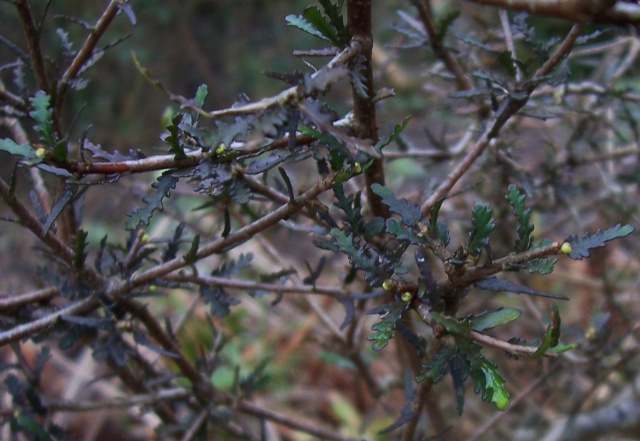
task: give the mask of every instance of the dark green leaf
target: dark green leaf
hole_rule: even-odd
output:
[[[78,229],[75,235],[74,246],[74,256],[73,265],[75,269],[81,269],[84,265],[85,260],[87,255],[86,250],[88,233],[81,229]]]
[[[466,361],[459,353],[455,353],[449,361],[450,375],[451,375],[455,398],[456,398],[456,405],[458,414],[462,416],[464,405],[464,383],[469,374],[469,368]]]
[[[497,278],[496,276],[490,276],[473,283],[475,287],[482,290],[488,290],[502,292],[500,291],[514,292],[512,293],[531,295],[564,300],[568,300],[567,297],[539,290],[522,285],[517,284],[504,279]]]
[[[505,309],[500,309],[490,312],[486,312],[476,316],[471,317],[469,320],[473,329],[480,332],[500,326],[515,320],[520,317],[521,311],[509,308],[503,308]]]
[[[344,0],[340,0],[334,5],[332,1],[328,0],[319,0],[319,2],[323,8],[324,12],[329,19],[331,24],[336,31],[338,38],[338,45],[347,45],[349,36],[348,31],[344,23],[344,20],[341,13]]]
[[[457,351],[455,346],[442,346],[440,350],[436,355],[432,361],[428,362],[423,365],[423,371],[416,379],[417,383],[426,379],[430,379],[436,382],[440,381],[446,373],[445,369],[447,366],[450,359]]]
[[[489,243],[488,235],[492,232],[495,227],[494,221],[492,217],[492,211],[488,203],[475,203],[472,213],[472,229],[467,247],[469,254],[473,256],[478,256]]]
[[[173,239],[168,243],[166,248],[162,255],[162,262],[166,262],[175,258],[180,244],[180,240],[185,227],[185,222],[180,222],[176,228],[175,233],[174,231]]]
[[[430,217],[428,229],[429,236],[433,239],[437,239],[438,235],[437,226],[439,213],[440,209],[446,198],[442,198],[437,201],[431,209],[430,213]]]
[[[289,198],[289,201],[291,204],[295,204],[295,196],[292,184],[286,172],[283,167],[278,167],[278,170],[285,183],[287,190]]]
[[[396,124],[391,134],[387,137],[382,137],[376,144],[374,148],[378,152],[395,140],[402,132],[406,127],[412,116],[407,116],[401,124]]]
[[[518,224],[517,232],[518,236],[515,243],[514,251],[518,253],[528,250],[532,244],[531,234],[534,228],[530,222],[531,214],[531,209],[525,208],[524,202],[526,198],[525,194],[520,191],[517,186],[512,184],[508,188],[508,193],[506,197],[513,209],[513,212],[517,220]]]
[[[167,357],[176,359],[180,356],[174,352],[166,350],[155,344],[147,337],[147,335],[140,331],[134,331],[134,340],[136,343],[146,347],[156,353]]]
[[[498,64],[504,71],[508,72],[511,77],[516,77],[516,69],[514,65],[513,59],[511,57],[511,53],[508,49],[500,52],[496,56],[496,60]]]
[[[394,235],[400,240],[405,240],[415,245],[424,245],[426,241],[421,237],[416,235],[413,230],[404,226],[402,222],[396,219],[390,218],[386,222],[387,232],[388,232]]]
[[[211,313],[215,316],[220,317],[224,317],[230,314],[230,307],[239,304],[241,301],[229,295],[225,290],[218,286],[201,286],[200,293],[204,300],[205,304],[211,305],[210,306]]]
[[[383,434],[388,433],[398,428],[412,420],[420,414],[412,410],[413,403],[415,395],[415,388],[410,374],[408,369],[405,369],[404,376],[404,382],[405,396],[403,408],[402,408],[400,417],[393,423],[389,426],[379,431],[379,434]]]
[[[559,313],[556,305],[552,304],[551,319],[551,324],[548,325],[542,344],[541,344],[533,355],[533,357],[537,358],[541,358],[548,350],[557,346],[558,345],[561,331],[561,321]]]
[[[326,40],[336,45],[340,45],[335,31],[331,24],[327,20],[322,14],[318,8],[314,6],[308,6],[303,12],[303,17],[316,29],[324,36]]]
[[[186,158],[183,146],[181,145],[180,134],[180,130],[178,126],[185,115],[181,113],[177,113],[172,119],[172,124],[166,127],[169,132],[161,137],[162,140],[171,146],[169,153],[175,154],[174,158],[178,160]]]
[[[421,217],[420,208],[418,205],[408,203],[406,199],[397,199],[391,190],[376,183],[374,183],[371,187],[374,192],[382,198],[382,202],[389,207],[390,210],[395,213],[400,215],[404,224],[408,226],[414,226],[419,222]]]
[[[366,236],[377,236],[383,229],[385,224],[384,220],[379,216],[374,217],[364,226],[363,233]]]
[[[598,230],[592,235],[586,232],[581,239],[574,235],[569,237],[565,240],[571,245],[571,252],[568,256],[575,260],[580,260],[585,257],[589,257],[589,249],[605,246],[607,241],[626,236],[630,234],[634,231],[634,227],[628,224],[623,226],[620,224],[604,231]]]
[[[441,314],[435,311],[431,311],[430,315],[433,320],[437,323],[443,326],[449,333],[461,336],[465,336],[469,334],[471,327],[469,323],[460,322],[456,318],[444,315]]]
[[[50,212],[43,226],[41,234],[43,238],[47,233],[64,208],[73,198],[77,192],[79,186],[75,184],[66,184],[62,193],[56,201],[52,207]]]
[[[530,273],[536,273],[540,275],[545,275],[550,273],[553,271],[555,263],[557,262],[557,258],[540,258],[527,262],[523,265],[528,271]],[[553,242],[548,239],[543,239],[538,243],[534,245],[530,248],[535,249],[549,245]]]
[[[148,226],[154,210],[163,210],[163,199],[169,196],[169,191],[174,188],[179,179],[173,176],[171,171],[167,171],[162,174],[152,186],[156,191],[142,198],[146,205],[141,206],[126,215],[131,218],[124,223],[127,230],[132,230],[136,228],[141,224]]]
[[[197,260],[197,252],[198,254],[200,235],[198,234],[193,237],[191,246],[188,252],[184,256],[185,263],[190,264],[194,264]]]

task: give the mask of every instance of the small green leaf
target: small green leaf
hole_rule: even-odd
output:
[[[292,14],[285,17],[285,19],[289,25],[297,28],[309,34],[317,37],[329,42],[332,41],[321,32],[312,25],[306,18],[302,16],[297,16]]]
[[[525,208],[524,202],[526,198],[525,194],[520,191],[517,186],[512,184],[508,188],[508,193],[506,197],[513,209],[513,212],[518,222],[518,227],[517,229],[518,237],[515,244],[514,251],[518,253],[528,250],[532,244],[531,234],[534,228],[530,223],[531,213],[531,209]]]
[[[485,376],[485,391],[489,393],[488,397],[496,406],[497,410],[505,410],[509,404],[510,400],[509,395],[504,386],[505,381],[503,377],[499,374],[495,365],[482,356],[480,356],[480,368]],[[485,399],[485,394],[483,394],[483,399]]]
[[[53,111],[50,105],[50,96],[40,89],[30,100],[33,109],[29,112],[29,116],[34,119],[35,123],[34,128],[39,135],[44,144],[49,147],[53,147],[55,144],[55,137],[53,131],[53,125],[52,121]]]
[[[404,226],[402,222],[396,219],[390,218],[386,222],[386,228],[388,232],[394,235],[399,239],[408,241],[415,245],[424,245],[426,241],[421,237],[415,234],[413,230]]]
[[[8,138],[4,139],[0,139],[0,150],[5,151],[13,155],[20,156],[27,160],[32,161],[36,160],[39,162],[42,160],[36,155],[36,151],[30,145],[24,144],[18,144],[14,141]]]
[[[472,229],[467,247],[469,254],[473,256],[478,256],[489,243],[488,235],[494,230],[495,224],[492,215],[492,211],[488,203],[475,203],[472,213]]]
[[[396,124],[391,134],[387,137],[382,137],[376,144],[374,148],[378,152],[395,140],[402,132],[405,129],[411,118],[411,116],[407,116],[401,124]]]
[[[207,85],[203,84],[198,87],[195,98],[196,103],[201,107],[203,106],[208,93],[208,89]]]
[[[520,317],[521,311],[509,308],[495,310],[497,311],[487,312],[473,317],[469,320],[473,329],[480,332],[500,326],[515,320]]]
[[[559,313],[556,305],[552,304],[551,318],[552,318],[551,324],[548,325],[544,338],[542,343],[533,355],[534,358],[541,358],[548,350],[557,346],[558,345],[561,331],[560,327],[561,325],[561,321]]]
[[[620,224],[604,231],[598,230],[592,235],[585,233],[582,238],[579,238],[575,235],[569,237],[565,240],[571,245],[571,250],[569,257],[575,260],[580,260],[585,257],[589,257],[589,249],[605,246],[607,241],[626,236],[630,234],[634,231],[634,227],[628,224],[623,226]]]

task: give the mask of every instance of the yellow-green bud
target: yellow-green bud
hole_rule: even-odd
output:
[[[46,152],[46,149],[42,147],[40,148],[38,148],[35,153],[37,157],[41,158],[41,157],[45,156]]]
[[[406,291],[401,295],[401,299],[405,302],[410,302],[413,296],[411,292],[407,291]]]
[[[216,148],[214,151],[215,154],[222,154],[225,150],[226,152],[226,147],[224,143],[220,143]]]
[[[564,242],[561,247],[560,249],[560,253],[566,254],[570,254],[572,252],[572,248],[570,243],[566,242]]]
[[[353,167],[355,175],[356,174],[360,174],[362,171],[362,167],[360,163],[359,162],[355,162]]]

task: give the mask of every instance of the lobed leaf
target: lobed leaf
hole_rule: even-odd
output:
[[[203,297],[205,304],[210,305],[211,314],[218,317],[224,317],[230,315],[230,307],[242,303],[237,299],[228,294],[225,290],[218,286],[203,286],[200,287],[200,295]]]
[[[53,147],[55,144],[55,136],[53,132],[53,124],[52,122],[53,110],[50,106],[50,96],[42,90],[38,90],[34,96],[29,99],[33,108],[29,113],[29,115],[35,122],[34,128],[39,135],[44,144],[49,147]]]
[[[14,141],[8,138],[0,139],[0,150],[5,151],[12,155],[24,157],[23,158],[28,161],[35,161],[40,162],[41,160],[36,154],[36,150],[31,146],[27,144],[18,144]]]
[[[419,221],[421,217],[420,209],[418,205],[409,203],[406,199],[397,199],[390,189],[375,182],[371,187],[374,192],[382,198],[382,202],[389,207],[390,211],[400,215],[405,225],[412,226],[416,225]]]
[[[472,211],[472,231],[471,231],[467,247],[468,253],[473,256],[479,256],[483,249],[488,246],[489,242],[488,235],[495,229],[495,224],[492,215],[492,211],[488,203],[476,203]]]
[[[326,36],[311,23],[303,16],[295,15],[291,14],[284,17],[289,26],[295,27],[309,34],[317,37],[329,42],[332,41]]]
[[[592,235],[585,233],[582,238],[579,238],[575,235],[569,237],[565,240],[571,245],[571,253],[569,253],[569,257],[575,260],[581,260],[585,257],[589,257],[589,250],[593,248],[601,247],[605,246],[608,241],[629,235],[634,231],[634,227],[628,224],[623,226],[620,224],[604,231],[598,230]]]
[[[335,30],[332,25],[323,15],[319,9],[315,6],[308,6],[303,12],[303,17],[316,29],[324,36],[327,41],[329,41],[335,45],[339,45],[338,37]]]
[[[508,192],[506,197],[513,209],[514,214],[518,223],[517,231],[518,237],[515,242],[514,251],[518,253],[528,250],[532,244],[532,239],[531,234],[535,227],[530,223],[531,215],[531,209],[525,207],[524,202],[526,198],[525,194],[520,191],[517,186],[512,184],[508,188]]]
[[[178,182],[178,178],[172,175],[172,170],[163,173],[152,186],[156,191],[142,198],[145,205],[139,207],[131,212],[127,213],[128,219],[125,223],[125,229],[132,230],[136,228],[141,224],[148,226],[154,211],[163,209],[163,199],[170,196],[169,191],[174,188]]]

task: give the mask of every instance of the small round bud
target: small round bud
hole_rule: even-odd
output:
[[[387,279],[383,282],[382,287],[384,290],[389,291],[393,290],[397,285],[397,282],[394,280],[390,278],[388,279]]]
[[[221,154],[226,151],[226,147],[224,143],[220,143],[216,148],[214,151],[215,154]]]
[[[36,150],[35,155],[40,158],[46,155],[46,149],[41,147]]]
[[[362,171],[362,167],[360,163],[359,162],[355,162],[353,167],[355,175],[356,174],[360,174]]]
[[[560,253],[566,254],[570,254],[572,252],[572,248],[570,243],[566,242],[564,242],[561,247],[560,249]]]
[[[405,291],[401,296],[402,301],[407,302],[411,301],[411,300],[413,297],[412,293],[407,291]]]

